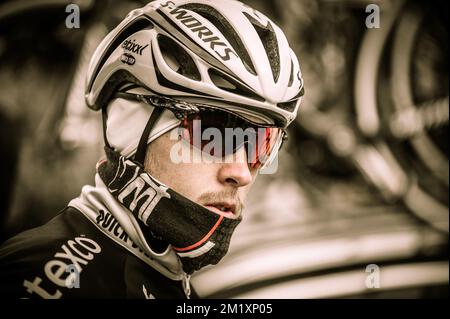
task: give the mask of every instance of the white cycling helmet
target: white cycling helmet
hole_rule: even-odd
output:
[[[192,102],[232,112],[261,124],[285,127],[295,118],[304,91],[302,76],[297,58],[289,46],[286,38],[280,28],[264,15],[240,2],[232,0],[158,0],[150,3],[142,8],[131,11],[123,21],[107,35],[96,50],[89,66],[86,87],[86,100],[89,107],[95,110],[103,109],[114,98],[116,93],[138,87],[145,88],[151,95],[168,98],[173,101]]]

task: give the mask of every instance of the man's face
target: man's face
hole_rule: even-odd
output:
[[[235,154],[228,155],[233,157],[233,161],[224,159],[223,163],[200,163],[193,161],[189,163],[176,163],[172,161],[170,155],[172,147],[179,141],[170,138],[170,131],[158,138],[149,145],[146,156],[145,165],[145,169],[148,173],[174,190],[191,200],[215,212],[231,218],[237,218],[240,214],[243,207],[243,203],[257,175],[257,170],[248,167],[245,148],[241,147]],[[199,151],[187,144],[194,153]]]

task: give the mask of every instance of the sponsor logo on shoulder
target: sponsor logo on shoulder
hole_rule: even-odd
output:
[[[48,299],[58,299],[63,296],[62,289],[80,288],[80,275],[84,268],[88,263],[94,259],[95,255],[100,253],[102,250],[99,244],[93,240],[82,235],[70,240],[61,246],[61,251],[54,254],[54,259],[48,261],[44,267],[44,272],[46,276],[44,280],[37,275],[32,282],[24,280],[23,285],[29,294],[34,293],[43,298]],[[57,286],[56,290],[54,287],[50,289],[49,283]]]
[[[101,228],[101,229],[117,242],[124,244],[127,248],[135,254],[143,258],[148,259],[152,258],[137,245],[133,241],[110,212],[99,210],[99,213],[96,218],[96,222]]]

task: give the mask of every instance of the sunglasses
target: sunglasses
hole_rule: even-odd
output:
[[[273,127],[266,127],[256,126],[249,122],[234,114],[219,110],[208,110],[193,114],[185,114],[181,121],[179,135],[192,146],[212,156],[223,159],[228,156],[235,153],[244,146],[245,148],[249,167],[256,169],[267,167],[274,159],[282,145],[283,141],[286,137],[285,132],[279,128]]]
[[[180,120],[179,135],[182,139],[197,149],[214,157],[223,159],[228,156],[235,153],[244,146],[245,148],[249,167],[253,169],[263,169],[271,164],[276,157],[284,142],[287,138],[287,134],[283,129],[276,127],[269,127],[261,126],[246,119],[236,114],[206,105],[175,100],[170,98],[158,96],[149,96],[122,92],[115,95],[118,97],[142,101],[150,105],[167,109],[173,112],[176,117]]]

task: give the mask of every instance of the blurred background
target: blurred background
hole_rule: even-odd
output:
[[[425,298],[448,297],[449,166],[448,157],[449,93],[448,58],[448,1],[377,0],[243,0],[274,20],[285,32],[293,49],[299,57],[306,88],[306,94],[296,122],[288,129],[289,139],[281,151],[277,174],[259,176],[247,203],[243,221],[233,237],[229,254],[216,266],[206,268],[193,276],[193,284],[201,297],[212,298]],[[99,114],[88,110],[84,103],[84,78],[89,60],[98,43],[130,10],[143,5],[146,1],[73,1],[81,10],[80,28],[68,29],[65,24],[67,0],[15,0],[0,2],[0,147],[1,151],[0,182],[0,242],[21,231],[44,223],[54,216],[79,194],[81,187],[94,181],[95,164],[102,154],[101,120]],[[365,10],[370,3],[380,7],[380,28],[366,28],[366,18],[372,13]]]

